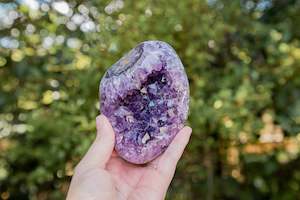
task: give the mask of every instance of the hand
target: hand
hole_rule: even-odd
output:
[[[116,200],[161,200],[165,198],[166,192],[175,172],[176,165],[182,154],[189,140],[192,130],[188,127],[184,127],[176,136],[172,142],[163,154],[148,164],[142,165],[135,165],[127,162],[118,156],[114,150],[115,138],[113,129],[108,120],[104,115],[99,115],[96,120],[97,132],[97,136],[94,142],[86,154],[76,167],[74,175],[71,182],[67,197],[67,200]]]

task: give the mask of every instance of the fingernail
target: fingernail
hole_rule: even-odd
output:
[[[109,124],[109,122],[107,118],[102,114],[98,116],[97,116],[96,120],[96,124],[98,132],[100,132],[107,129]]]
[[[103,116],[102,115],[98,115],[96,118],[96,125],[97,133],[99,133],[102,128],[103,124]]]
[[[191,135],[192,131],[192,128],[188,126],[186,126],[187,132],[189,132]]]

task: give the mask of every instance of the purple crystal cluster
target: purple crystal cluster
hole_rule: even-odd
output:
[[[100,107],[101,113],[108,117],[112,125],[116,135],[116,140],[115,149],[122,158],[132,163],[139,164],[147,163],[161,154],[171,142],[177,133],[182,127],[187,117],[189,98],[189,86],[187,77],[182,64],[179,58],[173,48],[165,42],[157,41],[148,41],[141,43],[120,59],[120,60],[110,67],[103,77],[100,84]]]

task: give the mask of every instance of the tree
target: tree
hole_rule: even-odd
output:
[[[298,30],[300,3],[295,0],[283,3],[283,1],[257,0],[226,1],[221,0],[199,1],[194,0],[184,1],[120,1],[73,1],[65,2],[38,1],[32,4],[4,2],[0,4],[0,8],[5,14],[0,16],[0,192],[1,199],[63,199],[75,165],[93,140],[95,129],[95,116],[99,113],[98,96],[98,84],[105,70],[126,52],[141,41],[156,39],[168,42],[175,48],[182,60],[189,77],[191,93],[190,113],[188,122],[193,129],[193,134],[189,147],[180,163],[168,195],[169,199],[299,199],[300,175],[299,167],[300,123],[300,78],[300,51]]]

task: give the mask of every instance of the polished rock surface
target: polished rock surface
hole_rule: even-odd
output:
[[[100,85],[100,107],[101,113],[108,117],[114,129],[116,136],[116,140],[115,149],[122,158],[132,163],[139,164],[144,164],[154,159],[162,153],[171,142],[177,133],[183,126],[188,114],[189,94],[189,86],[187,77],[183,66],[179,58],[174,50],[169,44],[159,41],[147,41],[141,43],[124,56],[107,70],[102,79]]]

